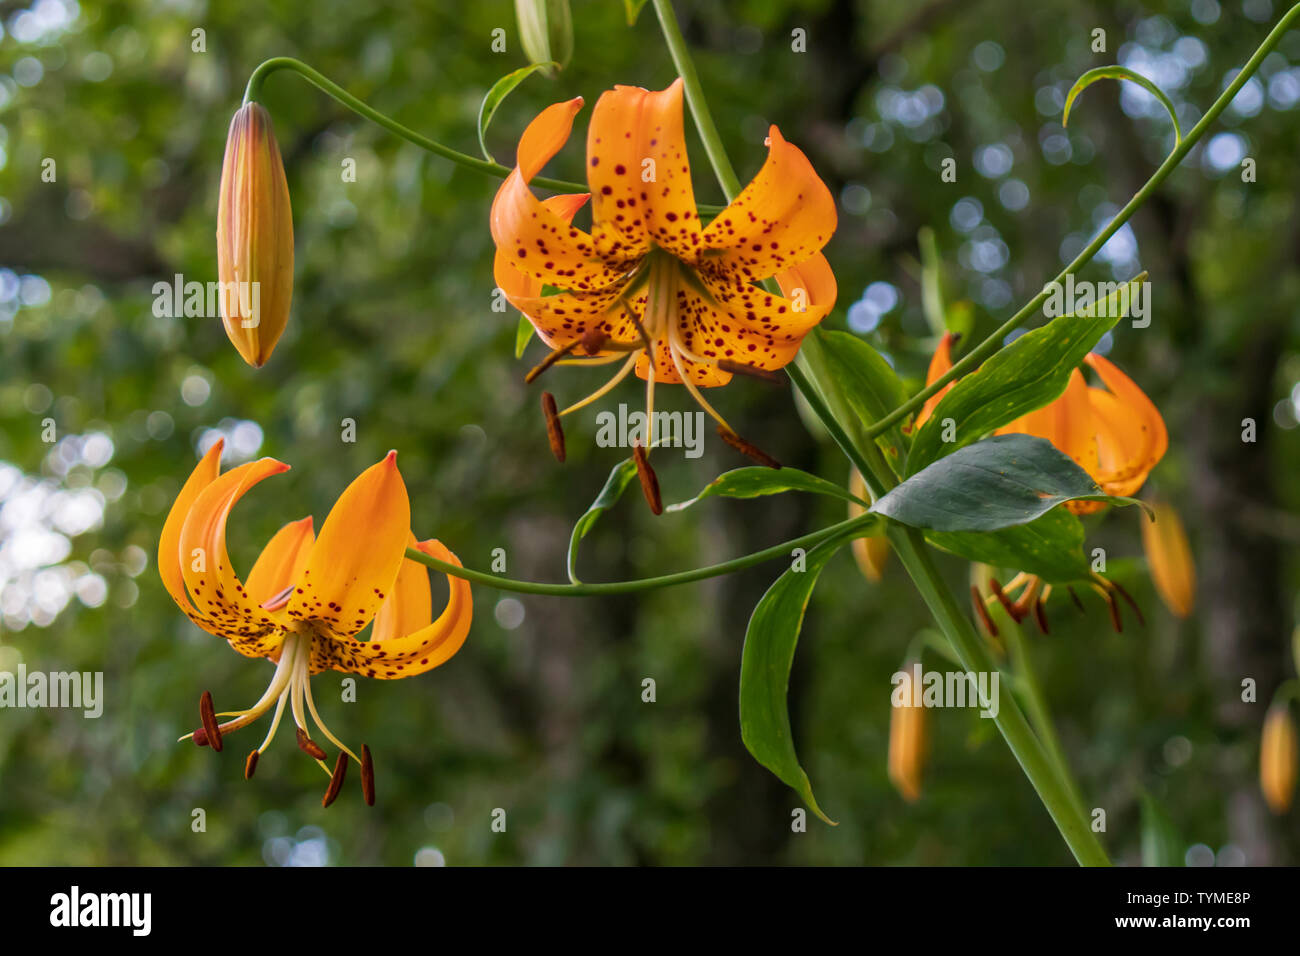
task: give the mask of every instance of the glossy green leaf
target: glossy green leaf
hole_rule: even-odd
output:
[[[816,350],[818,362],[832,379],[832,384],[848,402],[851,411],[863,426],[869,426],[907,400],[907,391],[895,371],[878,352],[858,336],[842,331],[829,331],[819,328],[804,339],[804,348],[810,351]],[[897,424],[876,439],[891,463],[897,466],[907,451],[907,440]]]
[[[925,531],[925,539],[935,546],[969,560],[1037,575],[1051,582],[1064,582],[1086,579],[1090,574],[1090,567],[1083,550],[1085,535],[1083,525],[1076,516],[1063,509],[1056,509],[1027,524],[1014,526],[991,532],[947,532]]]
[[[486,131],[495,113],[503,100],[511,92],[527,77],[538,70],[557,65],[549,62],[534,63],[511,72],[497,80],[488,91],[481,103],[478,118],[478,138],[482,154],[489,162],[496,162],[486,146]]]
[[[1121,284],[1101,302],[1077,314],[1057,317],[1042,327],[1026,333],[988,359],[980,368],[956,381],[915,435],[907,462],[907,474],[915,474],[939,458],[977,440],[997,428],[1055,400],[1066,390],[1071,373],[1097,343],[1126,313],[1132,296],[1145,276],[1145,272],[1129,282]],[[953,441],[944,442],[948,419],[953,427]]]
[[[841,486],[801,470],[787,467],[776,469],[764,466],[748,466],[726,472],[711,482],[697,495],[689,500],[669,505],[664,510],[668,512],[682,511],[709,497],[724,497],[747,499],[793,491],[802,491],[832,496],[851,502],[866,505]]]
[[[1071,500],[1094,500],[1118,505],[1141,504],[1135,499],[1106,495],[1086,471],[1046,439],[1022,434],[994,436],[957,450],[902,482],[873,504],[871,511],[917,528],[939,531],[993,531],[1030,522],[1057,506]]]
[[[809,779],[799,762],[793,741],[787,701],[789,679],[799,635],[807,606],[819,576],[829,559],[854,535],[846,534],[821,543],[803,556],[803,570],[788,569],[777,579],[756,605],[748,625],[742,655],[740,682],[740,719],[742,739],[755,759],[798,793],[812,811],[825,822],[835,824],[823,812],[815,800]]]
[[[630,458],[622,461],[612,469],[603,488],[586,512],[579,518],[572,529],[567,558],[567,574],[572,583],[581,583],[576,574],[576,566],[579,544],[603,513],[615,505],[636,474],[635,462]]]
[[[521,314],[516,332],[515,347],[515,358],[518,359],[522,357],[535,331],[534,327],[527,317]]]
[[[1182,134],[1175,107],[1165,94],[1152,81],[1130,69],[1116,65],[1095,68],[1084,73],[1075,83],[1067,95],[1065,102],[1061,126],[1067,126],[1071,107],[1077,96],[1092,83],[1102,79],[1128,80],[1137,84],[1150,93],[1164,106],[1172,121],[1176,136],[1176,145],[1181,143]]]

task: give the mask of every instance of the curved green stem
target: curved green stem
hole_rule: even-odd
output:
[[[1067,785],[1046,754],[1011,694],[1004,697],[995,722],[1078,862],[1088,865],[1109,865],[1109,861],[1084,817],[1077,811]],[[890,541],[964,667],[969,673],[997,670],[985,645],[933,565],[920,532],[889,520],[885,528]],[[819,375],[809,336],[794,363],[786,369],[849,458],[860,471],[873,495],[877,498],[894,479],[870,436],[871,429],[862,429],[839,395],[824,393],[818,384],[832,381],[826,374]],[[738,190],[738,180],[725,154],[669,0],[653,0],[671,56],[683,80],[687,102],[723,190],[731,198]],[[849,433],[858,428],[857,440]]]
[[[1148,180],[1100,233],[1049,283],[1029,302],[931,384],[870,426],[867,431],[870,437],[879,435],[919,407],[948,384],[975,368],[999,348],[1004,337],[1041,308],[1048,297],[1053,284],[1062,282],[1089,262],[1179,164],[1247,82],[1300,14],[1300,2],[1284,15],[1246,64],[1200,120],[1176,146]]]
[[[264,60],[250,75],[244,95],[244,103],[259,101],[263,84],[270,74],[279,70],[289,70],[296,73],[341,104],[392,133],[420,147],[463,167],[501,179],[505,178],[512,172],[512,168],[464,153],[437,142],[399,123],[370,106],[310,66],[295,58],[282,56]],[[561,192],[589,192],[589,187],[585,184],[537,176],[530,181],[532,185]],[[700,203],[698,210],[705,215],[715,215],[722,207]]]
[[[475,583],[513,592],[549,596],[572,597],[625,594],[689,583],[742,570],[779,557],[789,557],[795,548],[807,550],[823,541],[856,528],[865,529],[880,521],[878,516],[868,514],[846,520],[797,538],[718,564],[650,578],[613,582],[570,584],[535,582],[510,579],[491,573],[466,568],[440,560],[415,549],[407,549],[406,557],[443,573]]]

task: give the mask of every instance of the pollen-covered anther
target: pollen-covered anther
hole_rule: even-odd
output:
[[[544,372],[560,360],[571,354],[580,343],[577,339],[560,348],[555,350],[550,353],[527,373],[524,380],[526,384],[530,384],[534,381]]]
[[[663,509],[661,493],[656,473],[650,465],[643,446],[638,441],[633,448],[633,457],[642,490],[652,512],[656,515],[662,514]]]
[[[244,774],[246,780],[252,779],[256,769],[260,755],[260,751],[255,749],[248,754],[245,765]]]
[[[375,805],[375,792],[373,760],[369,746],[363,743],[361,757],[361,782],[365,803],[369,806]]]
[[[608,340],[608,336],[603,329],[593,327],[586,330],[580,340],[584,351],[590,356],[595,356],[601,352]]]
[[[340,752],[335,765],[328,788],[322,799],[322,807],[326,808],[332,804],[340,792],[345,779],[349,760],[347,752]]]
[[[209,691],[205,691],[201,694],[200,703],[200,715],[205,735],[205,744],[209,744],[215,752],[220,752],[223,748],[221,732],[215,714],[212,697]]]
[[[729,445],[757,463],[777,470],[782,467],[781,463],[735,432],[722,426],[718,426],[718,435]]]
[[[301,727],[296,730],[297,743],[300,749],[315,759],[322,760],[326,757],[326,753],[319,745],[312,741],[306,732]]]
[[[727,359],[719,359],[716,364],[720,370],[750,377],[776,385],[784,384],[785,378],[779,372]]]
[[[970,589],[973,605],[988,635],[995,638],[999,636],[999,632],[985,605],[984,600],[977,587],[972,585]]]
[[[556,459],[561,463],[565,462],[566,455],[564,435],[555,398],[551,392],[543,392],[541,402],[546,421],[547,434],[551,449]]]

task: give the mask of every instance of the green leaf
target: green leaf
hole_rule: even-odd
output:
[[[515,350],[515,359],[521,358],[535,331],[534,327],[527,317],[521,314],[518,327],[516,331]]]
[[[889,491],[870,510],[916,528],[947,532],[990,531],[1029,523],[1062,503],[1073,500],[1093,500],[1120,505],[1141,504],[1135,499],[1106,495],[1087,472],[1045,439],[1020,433],[987,438],[938,460]]]
[[[635,462],[630,458],[622,461],[612,469],[603,488],[586,512],[576,521],[571,534],[567,559],[567,570],[570,581],[575,584],[581,583],[576,574],[576,566],[579,544],[603,513],[617,503],[623,492],[636,474]]]
[[[496,162],[487,147],[485,138],[487,129],[497,109],[506,96],[531,74],[541,69],[556,65],[549,62],[534,63],[516,70],[502,77],[494,83],[485,96],[480,106],[478,118],[478,136],[480,148],[483,155],[489,162]]]
[[[638,18],[641,11],[649,0],[624,0],[624,4],[628,27],[634,26]]]
[[[853,532],[824,541],[803,556],[804,570],[787,569],[774,583],[756,605],[748,625],[742,655],[740,682],[740,722],[743,742],[755,759],[798,793],[812,811],[825,822],[834,825],[817,804],[807,775],[800,764],[794,747],[787,702],[789,678],[805,611],[820,573],[828,561],[845,542],[860,532]]]
[[[1176,134],[1176,145],[1181,144],[1182,134],[1175,107],[1165,94],[1150,80],[1130,69],[1117,65],[1094,68],[1081,75],[1067,95],[1064,107],[1062,126],[1067,126],[1071,107],[1076,97],[1086,88],[1096,81],[1103,79],[1127,80],[1136,83],[1150,93],[1164,106],[1171,118]]]
[[[935,546],[969,560],[1037,575],[1050,582],[1066,582],[1090,578],[1090,567],[1083,550],[1085,535],[1083,525],[1075,515],[1058,508],[1027,524],[1015,526],[992,532],[925,532],[926,539]]]
[[[972,443],[993,430],[1055,400],[1065,391],[1071,374],[1097,342],[1123,317],[1139,283],[1145,279],[1145,272],[1079,314],[1057,317],[1042,327],[1026,333],[988,359],[979,369],[956,381],[915,435],[907,462],[907,474],[915,474],[943,455]],[[950,419],[955,427],[954,441],[944,442],[945,422]]]
[[[665,507],[665,512],[682,511],[707,498],[719,496],[742,499],[748,499],[795,490],[827,495],[865,506],[869,504],[858,499],[847,490],[815,475],[797,469],[786,467],[776,469],[764,466],[749,466],[728,471],[712,481],[696,497]]]
[[[846,399],[852,412],[864,426],[869,426],[907,400],[907,391],[892,367],[874,348],[853,333],[817,328],[804,342],[805,350],[811,345],[832,380],[832,384]],[[877,441],[891,463],[898,464],[907,448],[907,440],[898,424],[878,436]]]

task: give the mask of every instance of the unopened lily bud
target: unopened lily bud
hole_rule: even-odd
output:
[[[230,340],[248,364],[260,368],[269,358],[286,325],[292,298],[294,248],[291,204],[282,160],[268,112],[257,103],[247,103],[236,112],[229,129],[220,185],[217,231],[221,316]]]
[[[1268,710],[1261,738],[1260,775],[1261,790],[1271,810],[1278,815],[1286,813],[1292,802],[1297,780],[1297,730],[1286,705],[1276,703]]]
[[[1192,554],[1184,528],[1176,510],[1166,502],[1160,501],[1153,505],[1155,521],[1142,516],[1141,523],[1144,549],[1156,589],[1165,605],[1178,617],[1186,618],[1193,608],[1195,599],[1195,568]]]
[[[853,556],[862,574],[868,581],[877,582],[881,579],[889,553],[888,541],[883,535],[855,538],[851,544]],[[863,477],[855,468],[850,475],[850,490],[852,494],[864,500],[870,499]],[[853,519],[865,513],[866,508],[851,501],[848,506],[848,516]]]
[[[926,709],[920,701],[921,688],[916,686],[914,662],[910,662],[901,670],[904,678],[901,684],[896,684],[891,697],[891,710],[888,755],[888,774],[891,782],[907,802],[915,802],[921,795],[923,772],[928,749],[928,717]]]
[[[573,49],[573,31],[569,0],[515,0],[517,20],[522,45],[531,62],[536,64],[558,63],[561,68],[569,63]],[[543,72],[550,74],[554,71],[548,67]]]

